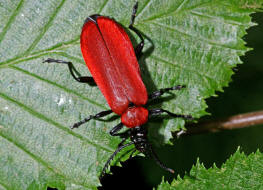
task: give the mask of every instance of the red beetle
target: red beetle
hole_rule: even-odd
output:
[[[137,150],[153,157],[160,167],[170,172],[175,173],[172,169],[168,168],[161,163],[152,148],[147,139],[147,130],[144,126],[150,116],[158,115],[164,112],[173,117],[179,117],[187,119],[192,119],[191,115],[185,115],[175,114],[163,109],[155,109],[149,110],[145,108],[148,99],[154,99],[171,90],[179,90],[185,87],[184,85],[179,85],[169,88],[165,88],[148,95],[140,74],[139,64],[137,60],[141,54],[144,44],[144,39],[140,33],[133,25],[138,5],[136,1],[132,14],[129,28],[137,34],[141,41],[134,50],[131,41],[123,28],[112,19],[104,16],[96,15],[89,16],[84,23],[80,39],[81,49],[85,62],[93,77],[85,76],[77,76],[78,73],[71,62],[48,58],[45,62],[53,62],[67,64],[70,72],[74,79],[79,82],[97,85],[106,99],[111,109],[112,110],[103,111],[95,115],[92,115],[74,124],[71,128],[76,128],[92,119],[103,117],[113,112],[121,116],[121,123],[114,127],[109,133],[113,136],[119,136],[123,138],[116,151],[111,156],[106,163],[102,171],[102,176],[106,169],[116,154],[124,148],[133,144],[135,145],[135,151]],[[124,125],[130,129],[123,133],[118,133]],[[130,137],[131,143],[123,144]]]

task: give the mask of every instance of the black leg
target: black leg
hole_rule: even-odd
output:
[[[135,143],[132,142],[128,143],[123,145],[123,144],[126,139],[123,139],[120,144],[120,146],[118,146],[117,150],[112,154],[105,164],[103,169],[99,178],[101,179],[104,175],[106,171],[106,170],[108,167],[113,158],[115,157],[118,152],[119,152],[124,148],[133,144]]]
[[[119,136],[121,135],[116,132],[118,132],[123,128],[123,124],[121,123],[120,123],[117,125],[112,129],[111,130],[110,132],[109,132],[111,136]]]
[[[135,19],[138,6],[138,2],[137,1],[133,8],[132,13],[131,19],[130,22],[129,28],[136,33],[139,37],[141,41],[136,47],[135,49],[135,53],[138,60],[141,55],[142,51],[142,50],[144,46],[144,40],[140,32],[133,26]]]
[[[74,126],[70,127],[72,128],[70,129],[77,128],[81,125],[87,122],[92,119],[96,119],[102,117],[103,117],[113,112],[111,111],[113,110],[108,110],[104,111],[103,111],[99,113],[98,113],[95,115],[91,115],[84,119],[72,125]]]
[[[129,138],[131,134],[131,130],[127,130],[123,132],[119,133],[118,132],[123,128],[123,124],[121,123],[118,124],[118,125],[113,128],[110,132],[110,135],[113,136],[118,136],[123,139],[125,139]]]
[[[180,89],[187,87],[184,85],[179,85],[169,88],[164,88],[154,92],[150,94],[148,98],[149,98],[149,100],[157,98],[165,93],[170,91],[173,90],[182,90]]]
[[[169,111],[162,109],[151,109],[153,110],[149,110],[149,116],[159,115],[163,113],[166,113],[171,116],[174,117],[178,118],[182,118],[191,120],[193,119],[191,115],[187,115],[175,114]]]
[[[53,58],[48,58],[48,59],[43,62],[45,62],[49,63],[53,62],[58,63],[67,64],[70,72],[73,78],[77,81],[83,83],[87,83],[92,86],[95,86],[96,84],[93,78],[94,77],[84,76],[80,76],[79,72],[76,70],[72,63],[73,62],[69,62],[61,60],[51,59]],[[77,75],[79,76],[76,76]]]

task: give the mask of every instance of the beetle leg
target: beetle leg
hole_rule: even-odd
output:
[[[125,132],[117,133],[123,128],[123,124],[121,123],[120,123],[114,127],[110,132],[110,135],[113,136],[118,136],[124,139],[126,139],[130,137],[131,133],[131,131],[129,130],[123,131]]]
[[[135,48],[135,54],[137,58],[138,59],[139,59],[142,53],[142,50],[144,46],[144,40],[138,30],[132,26],[130,26],[128,27],[132,30],[140,37],[141,41]]]
[[[160,115],[162,113],[166,113],[171,116],[174,117],[178,118],[182,118],[191,120],[194,118],[190,115],[187,115],[175,114],[169,111],[159,108],[160,109],[155,109],[149,110],[149,114],[150,116],[155,115]]]
[[[91,115],[84,119],[74,124],[72,124],[74,125],[70,127],[71,129],[76,128],[77,128],[81,125],[87,122],[92,119],[95,119],[103,117],[110,114],[111,112],[112,114],[112,110],[108,110],[100,112],[95,115]]]
[[[138,60],[142,52],[142,50],[144,46],[144,40],[141,33],[133,26],[135,19],[138,6],[138,2],[136,2],[133,8],[130,22],[129,29],[130,29],[136,33],[139,37],[141,41],[136,47],[135,49],[135,53]]]
[[[118,136],[120,135],[116,132],[118,132],[123,128],[123,124],[121,123],[119,123],[119,124],[115,126],[115,127],[111,129],[109,133],[110,133],[111,136]]]
[[[178,85],[170,88],[166,88],[160,89],[159,90],[152,93],[148,96],[148,99],[153,99],[157,98],[165,93],[170,91],[171,90],[182,90],[180,89],[187,87],[184,85]]]
[[[95,86],[96,84],[93,78],[94,77],[86,76],[80,76],[79,72],[76,69],[73,65],[72,62],[62,61],[64,60],[58,60],[50,58],[48,58],[48,59],[43,62],[45,62],[49,63],[53,62],[58,63],[67,64],[70,72],[73,78],[77,81],[83,83],[87,83],[92,86]],[[76,76],[77,75],[79,76]]]
[[[135,5],[133,7],[131,18],[130,22],[130,26],[134,24],[134,19],[135,21],[136,14],[138,7],[138,1],[136,1]]]

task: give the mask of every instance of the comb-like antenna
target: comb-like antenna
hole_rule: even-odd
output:
[[[110,157],[105,164],[103,169],[99,178],[101,179],[104,175],[106,171],[106,170],[108,167],[113,158],[115,157],[118,152],[119,152],[124,148],[133,144],[135,143],[131,142],[123,145],[121,144],[127,139],[123,139],[121,143],[120,144],[120,145],[116,150]]]

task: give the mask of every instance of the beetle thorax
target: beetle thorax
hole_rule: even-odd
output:
[[[144,124],[148,121],[148,110],[146,108],[139,106],[138,107],[134,106],[133,107],[129,107],[121,116],[121,120],[123,124],[129,128],[133,128],[137,126],[140,126]]]

